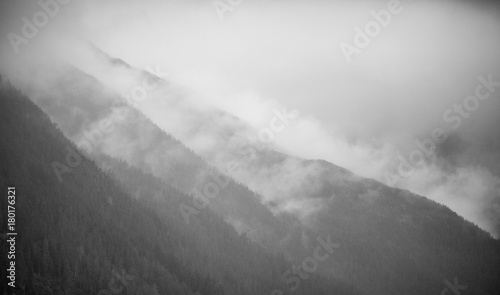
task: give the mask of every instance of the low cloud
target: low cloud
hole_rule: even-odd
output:
[[[385,173],[394,173],[399,153],[405,158],[416,148],[415,141],[429,138],[435,128],[442,128],[450,138],[438,147],[436,161],[429,161],[416,168],[414,175],[402,179],[397,185],[440,202],[498,236],[498,180],[500,176],[500,137],[496,131],[500,121],[500,91],[484,102],[456,129],[443,119],[443,114],[474,93],[478,77],[490,75],[500,82],[500,17],[498,5],[489,1],[400,1],[405,9],[349,64],[345,60],[339,44],[354,39],[355,26],[362,26],[372,19],[370,12],[385,8],[388,1],[254,1],[242,3],[222,23],[210,1],[137,1],[74,1],[66,5],[16,54],[7,35],[22,30],[22,17],[32,17],[40,8],[37,1],[2,3],[0,68],[3,75],[29,94],[54,92],[54,80],[67,70],[62,59],[105,84],[120,102],[144,73],[121,66],[118,59],[113,66],[107,65],[89,44],[94,44],[114,57],[122,59],[138,69],[159,67],[169,74],[166,84],[151,93],[137,108],[162,128],[183,141],[192,149],[210,159],[215,166],[223,167],[268,124],[274,109],[299,110],[301,115],[274,138],[269,147],[306,159],[324,159],[366,177],[385,181]],[[299,167],[292,161],[258,170],[258,165],[247,164],[247,173],[255,173],[255,179],[243,174],[237,176],[262,192],[269,202],[287,196],[265,182],[271,176],[279,186],[293,188],[295,181],[318,174],[314,167]],[[79,114],[77,105],[71,115],[88,125],[96,119]],[[279,209],[295,211],[304,206],[301,198]],[[57,108],[58,100],[68,99],[56,93],[49,107]],[[304,216],[317,209],[319,204],[311,203],[304,211]],[[82,84],[74,89],[83,93],[86,85]],[[72,136],[79,138],[81,130],[75,130]],[[37,102],[49,104],[42,95]],[[117,137],[113,145],[121,145]]]

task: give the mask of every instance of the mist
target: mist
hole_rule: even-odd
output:
[[[354,44],[356,26],[361,28],[374,19],[372,13],[387,9],[392,1],[244,1],[232,10],[223,13],[223,20],[211,1],[145,1],[91,1],[74,1],[59,5],[60,9],[34,37],[16,47],[8,37],[10,32],[22,35],[23,17],[30,19],[40,9],[38,1],[2,4],[0,72],[28,93],[28,85],[51,91],[53,84],[42,69],[50,68],[49,75],[57,76],[67,69],[53,65],[66,62],[96,78],[122,97],[129,93],[142,74],[119,66],[105,66],[88,45],[91,44],[139,69],[161,69],[155,73],[165,73],[165,82],[136,107],[159,126],[178,138],[217,167],[224,168],[229,161],[242,158],[237,153],[248,142],[255,143],[259,130],[268,126],[275,109],[296,110],[301,114],[275,136],[268,147],[300,158],[326,160],[360,175],[415,192],[445,205],[497,237],[500,232],[500,135],[498,131],[500,106],[500,91],[493,91],[488,100],[481,100],[465,117],[456,113],[455,104],[465,105],[466,98],[473,95],[482,78],[500,82],[500,9],[496,3],[468,1],[400,1],[399,13],[391,15],[391,22],[358,54],[352,54],[349,62],[341,48],[342,43]],[[277,192],[276,188],[320,172],[313,168],[300,171],[290,161],[270,168],[245,162],[246,169],[232,175],[263,194],[267,202],[281,202],[281,209],[307,216],[320,207],[315,200],[305,206],[300,199],[281,200],[288,192]],[[436,144],[435,153],[412,166],[412,173],[400,175],[401,158],[410,163],[411,153],[420,148],[416,144],[432,137],[435,129],[442,130],[447,139]],[[308,182],[299,182],[306,191]],[[398,181],[388,183],[387,176]]]

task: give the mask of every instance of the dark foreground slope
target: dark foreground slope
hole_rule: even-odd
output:
[[[6,194],[8,187],[15,187],[16,199],[16,294],[107,294],[119,292],[123,294],[234,294],[270,294],[274,288],[285,288],[280,279],[281,273],[292,266],[275,254],[267,254],[261,247],[251,243],[209,210],[203,210],[191,227],[186,227],[183,220],[174,215],[179,205],[187,196],[155,178],[125,165],[120,169],[123,183],[119,184],[90,160],[79,154],[67,151],[75,148],[52,123],[44,113],[26,97],[4,82],[0,88],[0,133],[3,139],[0,144],[0,190]],[[358,294],[344,284],[319,277],[310,277],[295,294]],[[70,169],[61,183],[55,175],[53,169],[54,160]],[[0,230],[6,232],[6,198],[1,198]],[[2,255],[1,287],[6,288],[6,255]],[[2,239],[2,253],[6,253],[6,242]],[[161,191],[158,198],[146,195]]]

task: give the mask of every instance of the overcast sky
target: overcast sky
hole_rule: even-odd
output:
[[[400,1],[368,1],[242,0],[240,4],[221,14],[209,0],[148,1],[128,0],[73,0],[59,6],[59,11],[28,42],[19,44],[17,55],[7,34],[11,32],[22,36],[23,16],[33,21],[33,15],[41,10],[38,1],[7,1],[1,3],[1,72],[8,77],[21,76],[42,50],[50,51],[82,67],[90,67],[79,48],[88,40],[110,54],[141,68],[159,65],[170,73],[170,79],[191,92],[199,104],[209,104],[234,114],[257,128],[263,127],[268,120],[269,106],[273,103],[300,111],[301,118],[275,141],[287,153],[311,159],[324,159],[362,175],[384,181],[386,173],[394,174],[401,161],[394,157],[395,149],[406,159],[417,147],[414,141],[430,138],[433,130],[441,128],[451,139],[439,145],[437,150],[438,160],[415,167],[415,173],[395,184],[443,203],[496,235],[499,227],[500,165],[500,88],[487,100],[481,101],[459,122],[453,107],[475,93],[480,77],[500,81],[500,16],[498,7],[486,1]],[[397,13],[390,13],[390,22],[371,38],[370,44],[351,56],[348,62],[340,44],[355,45],[356,27],[362,30],[374,19],[372,11],[388,10],[391,5],[397,6]],[[448,122],[443,118],[448,111]]]

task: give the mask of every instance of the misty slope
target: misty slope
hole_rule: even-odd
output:
[[[452,281],[456,277],[477,294],[495,294],[500,289],[494,279],[499,274],[498,243],[481,230],[460,218],[449,210],[424,198],[396,189],[391,189],[376,182],[358,177],[346,170],[322,161],[307,161],[275,152],[268,148],[258,148],[250,145],[241,150],[229,148],[222,151],[225,160],[240,159],[239,168],[232,176],[260,194],[256,194],[245,187],[231,181],[230,187],[223,189],[218,197],[210,200],[210,207],[242,232],[247,232],[252,239],[260,238],[264,245],[272,245],[273,250],[282,245],[284,254],[297,263],[310,254],[310,246],[318,236],[332,235],[341,245],[339,258],[329,260],[320,266],[321,273],[343,278],[368,293],[381,294],[420,294],[439,293],[445,287],[444,280]],[[126,161],[188,193],[195,187],[199,188],[212,179],[208,174],[210,168],[197,155],[163,132],[140,113],[130,110],[127,120],[117,120],[114,131],[103,136],[102,143],[93,149],[96,154],[105,153]],[[56,79],[64,80],[48,92],[60,93],[62,99],[55,101],[40,96],[37,100],[70,138],[78,143],[83,133],[104,118],[113,118],[118,111],[126,108],[119,97],[92,78],[73,69]],[[206,128],[215,132],[215,137],[236,133],[240,129],[238,124],[234,131]],[[274,211],[283,213],[276,219],[260,202],[267,205]],[[78,122],[74,123],[75,112],[80,116]],[[199,119],[214,117],[208,114]],[[303,223],[296,222],[299,217]]]
[[[314,231],[331,233],[347,244],[340,250],[339,258],[329,271],[353,282],[358,282],[362,290],[371,289],[374,293],[387,294],[394,290],[399,290],[405,294],[428,294],[432,292],[439,292],[446,287],[444,280],[452,281],[455,277],[472,294],[498,294],[500,290],[500,242],[491,238],[489,234],[456,214],[448,208],[426,198],[398,189],[388,187],[373,180],[360,178],[325,161],[305,161],[303,166],[314,165],[320,167],[320,176],[309,180],[316,189],[308,194],[309,198],[319,199],[322,205],[321,209],[308,220],[309,227]],[[377,282],[368,278],[378,277]]]
[[[75,148],[53,124],[45,114],[25,96],[8,85],[0,86],[0,135],[10,140],[0,143],[1,171],[0,185],[5,192],[7,186],[16,186],[17,238],[17,294],[96,294],[111,287],[114,274],[121,273],[127,281],[125,294],[199,294],[255,294],[270,293],[274,288],[283,287],[279,279],[281,272],[290,265],[276,255],[268,254],[259,246],[253,244],[209,210],[204,210],[190,228],[176,214],[177,206],[188,197],[156,178],[122,162],[103,157],[102,161],[116,173],[123,182],[119,184],[85,157],[74,154],[72,160],[78,163],[61,183],[53,173],[53,159],[65,164],[69,147]],[[338,280],[326,279],[317,276],[309,279],[296,294],[330,294],[360,294]],[[6,286],[4,269],[2,271],[2,289]],[[6,229],[5,219],[1,218],[0,228]],[[6,210],[5,197],[2,201],[2,210]],[[137,198],[132,198],[130,193],[136,194]],[[6,257],[2,256],[3,266]]]

